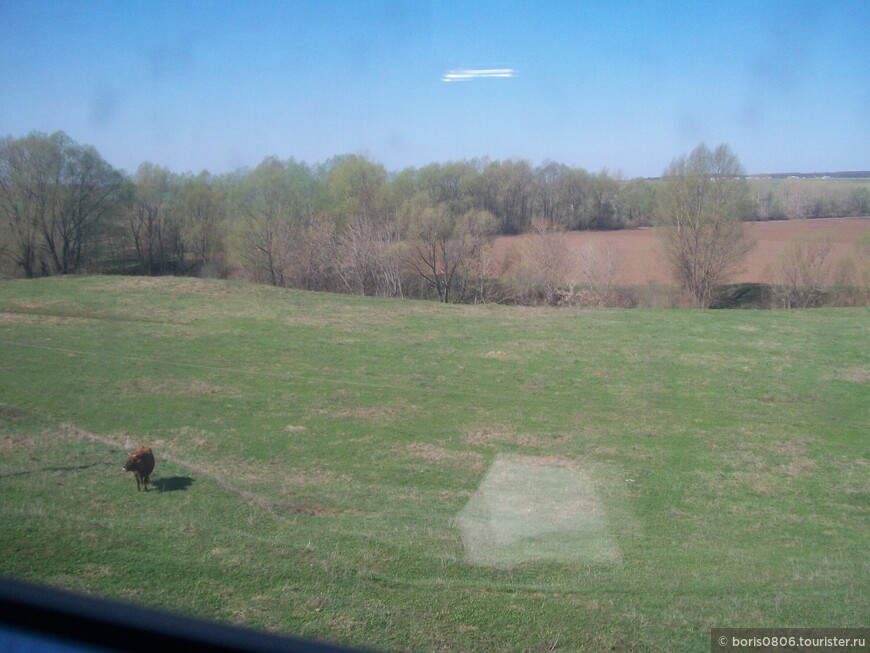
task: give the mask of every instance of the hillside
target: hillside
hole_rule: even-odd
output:
[[[624,650],[695,651],[707,649],[714,625],[859,626],[866,625],[868,484],[868,309],[822,309],[810,311],[585,311],[454,305],[310,293],[224,282],[169,278],[70,277],[0,283],[0,574],[248,626],[391,651]],[[119,470],[126,453],[141,444],[153,447],[157,459],[152,492],[136,492],[134,479]]]

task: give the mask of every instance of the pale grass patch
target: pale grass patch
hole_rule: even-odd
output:
[[[0,456],[5,458],[22,452],[31,451],[38,446],[36,440],[30,437],[17,437],[5,436],[0,436]]]
[[[211,441],[214,434],[206,430],[184,425],[171,430],[176,440],[182,443],[189,443],[196,447],[210,450],[214,450],[218,449],[218,445]],[[162,447],[166,446],[166,442],[162,440],[154,440],[154,446]],[[171,449],[175,447],[175,441],[167,447]]]
[[[405,448],[407,452],[428,462],[438,462],[456,457],[458,455],[440,447],[426,443],[412,443]]]
[[[78,323],[84,321],[94,322],[97,320],[81,317],[72,317],[49,315],[27,312],[0,312],[0,324],[31,325],[47,325],[56,326],[69,323],[73,321]]]
[[[187,380],[163,379],[158,380],[144,378],[135,380],[121,391],[123,396],[130,396],[142,392],[154,395],[167,396],[199,397],[216,395],[231,398],[238,398],[242,396],[241,391],[214,384],[198,379]]]
[[[130,296],[130,292],[143,291],[150,295],[157,291],[162,295],[171,296],[185,294],[213,297],[237,297],[239,292],[238,287],[230,283],[212,280],[200,279],[192,277],[162,277],[128,276],[126,277],[108,277],[103,281],[95,282],[93,287],[97,290],[115,292],[119,289],[125,291],[124,296]],[[260,289],[254,288],[248,292],[256,292]]]
[[[448,463],[456,467],[476,472],[483,471],[484,467],[482,455],[474,452],[460,451],[452,451],[426,442],[415,442],[400,448],[399,451],[414,458],[430,463]]]
[[[92,563],[87,563],[85,567],[84,573],[86,577],[93,578],[107,577],[113,575],[113,571],[108,565],[100,565]]]
[[[793,491],[793,483],[795,479],[810,476],[816,473],[817,463],[807,455],[807,448],[815,441],[811,438],[805,437],[778,442],[768,443],[763,448],[735,443],[721,456],[721,467],[714,472],[698,470],[694,473],[712,493],[721,495],[739,493],[747,489],[758,496],[773,497]]]
[[[510,427],[503,425],[482,425],[467,430],[462,439],[468,444],[474,446],[494,446],[498,443],[504,443],[517,445],[532,448],[541,448],[544,444],[544,440],[538,437],[527,434],[520,434],[514,433]]]
[[[722,353],[705,352],[707,353],[690,353],[681,355],[680,360],[689,364],[715,368],[721,367],[725,363],[733,359],[730,355]]]
[[[816,469],[816,462],[808,458],[799,458],[779,466],[776,468],[789,476],[794,477],[799,477],[812,475]]]
[[[560,562],[609,564],[620,559],[620,551],[608,521],[608,511],[602,499],[599,484],[588,467],[582,467],[563,456],[536,457],[498,456],[475,493],[457,517],[456,521],[462,537],[467,559],[471,564],[499,568],[510,568],[520,563],[538,560],[552,560]]]
[[[854,383],[870,383],[870,368],[866,367],[853,367],[838,371],[828,376],[826,380],[831,380],[844,381]]]
[[[628,460],[639,461],[647,460],[651,457],[647,449],[638,446],[624,447],[620,447],[601,445],[595,445],[591,447],[590,452],[594,457],[599,458],[630,459]]]
[[[418,407],[412,404],[402,402],[398,404],[370,406],[335,406],[324,404],[313,406],[307,411],[310,416],[328,416],[334,418],[370,422],[388,422],[407,417],[412,416],[419,411]]]
[[[96,288],[114,291],[121,290],[151,290],[158,288],[165,291],[171,290],[193,290],[195,287],[190,279],[180,278],[174,278],[170,279],[163,277],[130,276],[117,278],[113,277],[107,282],[96,285]]]
[[[295,487],[316,487],[338,482],[347,483],[351,481],[352,477],[348,475],[335,473],[335,471],[323,468],[315,467],[316,468],[304,469],[300,468],[282,469],[281,474],[281,478],[285,484],[281,490],[281,495],[288,495],[291,491],[290,486]]]
[[[401,416],[404,412],[402,408],[395,406],[377,406],[363,407],[360,406],[356,407],[348,407],[336,409],[332,414],[336,417],[364,421],[376,421],[396,419]]]
[[[492,350],[485,353],[482,357],[486,359],[504,361],[516,361],[520,360],[520,356],[512,352],[507,352],[500,350]]]
[[[47,431],[43,433],[43,437],[51,437],[56,436],[61,439],[68,440],[84,440],[103,444],[112,448],[125,450],[130,448],[134,448],[140,444],[131,437],[129,433],[125,431],[106,435],[87,431],[78,428],[71,424],[65,423],[61,423],[57,431]]]
[[[809,437],[804,437],[800,438],[795,438],[780,442],[775,442],[770,445],[770,450],[777,454],[782,456],[801,457],[805,456],[808,446],[814,442],[814,439]]]

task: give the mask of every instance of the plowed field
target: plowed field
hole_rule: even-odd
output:
[[[744,263],[743,270],[732,278],[731,282],[747,282],[768,283],[772,281],[772,264],[790,239],[800,234],[829,234],[834,244],[828,259],[835,266],[840,259],[854,255],[854,245],[864,231],[870,228],[870,217],[816,219],[751,223],[748,227],[757,244]],[[655,283],[671,283],[671,279],[657,230],[650,228],[602,232],[570,232],[567,236],[572,251],[578,252],[588,245],[592,245],[602,251],[611,246],[617,257],[617,284],[629,285]],[[521,250],[523,242],[528,236],[500,237],[496,243],[495,261],[501,261],[513,246]],[[575,278],[582,278],[580,267],[575,265]]]

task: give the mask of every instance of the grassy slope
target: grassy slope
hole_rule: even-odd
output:
[[[870,311],[863,309],[794,312],[588,311],[455,306],[322,295],[195,280],[78,278],[0,283],[0,573],[259,627],[387,649],[448,650],[701,650],[713,626],[859,626],[867,623],[868,570]],[[529,562],[508,569],[467,565],[455,521],[497,456],[514,453],[593,473],[617,548],[609,562]],[[125,451],[141,443],[153,446],[159,463],[152,480],[164,491],[136,495],[134,479],[119,472]]]

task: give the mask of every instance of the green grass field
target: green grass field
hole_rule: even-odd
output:
[[[0,574],[232,623],[384,650],[446,651],[709,650],[710,628],[748,626],[867,626],[870,585],[870,310],[748,311],[633,310],[585,311],[438,304],[307,293],[213,281],[93,277],[0,282]],[[134,479],[120,470],[126,453],[141,444],[153,447],[157,461],[150,493],[137,493]]]

